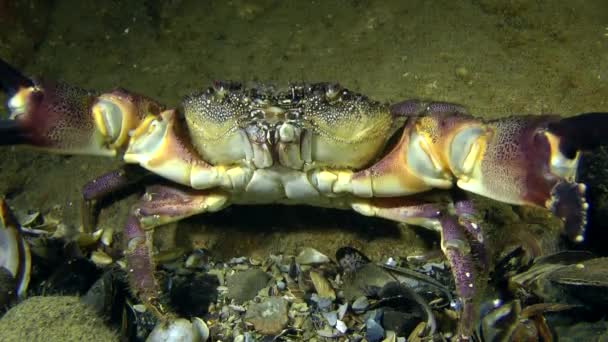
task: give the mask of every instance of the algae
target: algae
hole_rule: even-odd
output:
[[[41,296],[29,298],[9,310],[0,320],[0,341],[42,341],[46,342],[73,341],[119,341],[117,334],[105,325],[104,320],[95,313],[93,309],[81,302],[79,298],[74,296]]]

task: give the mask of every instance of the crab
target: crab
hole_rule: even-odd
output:
[[[439,232],[442,250],[451,268],[461,309],[456,340],[470,339],[476,317],[475,298],[480,283],[478,273],[486,267],[483,226],[467,193],[473,193],[506,203],[546,208],[563,220],[566,234],[575,242],[583,241],[586,221],[585,185],[577,182],[577,168],[582,152],[604,143],[602,134],[608,120],[606,113],[587,113],[567,118],[554,115],[513,116],[486,121],[468,114],[463,106],[449,103],[409,100],[391,105],[375,101],[333,83],[295,84],[278,91],[271,87],[245,87],[235,82],[216,82],[207,90],[185,97],[178,109],[168,109],[153,99],[122,89],[100,93],[57,82],[26,77],[4,62],[0,62],[0,73],[4,90],[8,95],[10,119],[0,122],[0,143],[29,145],[50,152],[118,157],[163,178],[165,183],[149,187],[127,217],[124,232],[126,246],[124,251],[131,289],[153,314],[167,325],[177,317],[162,303],[152,250],[152,236],[155,227],[194,215],[219,211],[233,204],[296,204],[353,210],[361,214],[422,226]],[[101,176],[84,186],[84,201],[93,201],[136,180],[133,168],[124,168]],[[437,204],[428,194],[431,190],[449,192],[452,201]]]

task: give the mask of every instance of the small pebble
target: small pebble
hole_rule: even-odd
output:
[[[348,303],[343,303],[345,304],[340,305],[338,311],[338,318],[342,320],[348,308]]]
[[[365,338],[370,342],[377,342],[381,341],[384,336],[384,330],[380,324],[379,324],[374,320],[370,318],[366,322],[366,331]]]
[[[284,299],[280,297],[271,297],[260,303],[252,304],[247,312],[244,320],[254,325],[255,330],[266,335],[277,335],[284,329],[288,322],[288,302]]]
[[[243,257],[239,257],[230,259],[228,263],[231,264],[241,264],[247,261],[248,260],[247,257],[241,256]]]
[[[311,300],[316,303],[317,303],[318,308],[321,310],[325,310],[330,308],[333,302],[334,301],[328,298],[320,297],[315,293],[314,292],[311,296]]]
[[[369,302],[367,298],[368,297],[362,296],[356,299],[352,305],[352,309],[357,313],[360,313],[366,311],[369,306]]]
[[[333,311],[329,312],[324,312],[323,315],[331,327],[334,327],[336,324],[338,319],[336,311]]]
[[[468,71],[467,68],[461,66],[461,67],[456,68],[456,76],[462,80],[467,81],[468,81],[470,77],[469,73],[469,69]]]
[[[341,333],[344,334],[348,329],[348,328],[345,323],[341,320],[337,320],[335,328]]]

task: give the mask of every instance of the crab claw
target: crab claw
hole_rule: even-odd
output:
[[[2,87],[9,97],[7,104],[11,121],[0,121],[0,144],[25,144],[60,153],[100,155],[113,156],[128,143],[128,132],[136,127],[146,114],[158,114],[163,107],[154,101],[140,95],[134,94],[122,89],[117,89],[107,93],[101,94],[59,82],[27,79],[4,61],[0,61],[0,75]]]
[[[570,239],[577,242],[583,241],[588,205],[585,200],[585,185],[577,182],[578,165],[582,152],[608,142],[608,138],[603,133],[608,127],[608,113],[590,113],[568,118],[561,118],[557,116],[528,116],[504,118],[483,123],[470,123],[453,135],[448,156],[450,167],[458,178],[457,185],[462,189],[511,204],[541,206],[550,210],[565,222],[565,230]]]

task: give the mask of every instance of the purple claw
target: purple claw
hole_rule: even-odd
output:
[[[151,309],[153,313],[157,318],[164,319],[166,314],[158,300],[161,293],[159,285],[155,275],[155,264],[152,256],[151,243],[148,239],[152,238],[152,231],[147,232],[142,228],[138,218],[134,215],[129,215],[124,231],[127,247],[125,253],[128,268],[127,270],[130,287],[137,297],[145,303],[147,307]]]
[[[81,221],[85,232],[93,232],[96,220],[95,213],[95,201],[124,188],[139,181],[145,176],[146,172],[138,166],[132,165],[125,165],[120,169],[109,172],[85,184],[82,189],[83,200],[81,204]]]
[[[549,207],[554,214],[564,220],[564,228],[568,237],[573,241],[581,243],[584,239],[584,235],[587,217],[587,213],[588,205],[585,199],[585,188],[584,184],[566,182],[561,180],[551,191],[551,203]]]
[[[137,166],[131,165],[127,165],[120,169],[111,171],[85,184],[82,190],[83,199],[88,201],[102,198],[114,192],[124,188],[140,180],[144,175],[143,169]]]
[[[455,212],[458,218],[458,221],[468,235],[471,252],[475,258],[476,262],[480,266],[482,271],[484,271],[489,267],[485,248],[483,232],[478,215],[471,200],[467,199],[457,200],[454,203]]]
[[[473,299],[476,293],[476,287],[474,274],[474,265],[469,242],[460,225],[455,217],[446,215],[440,221],[442,229],[442,248],[451,266],[453,276],[455,281],[457,294],[461,298],[463,307],[458,329],[458,340],[466,340],[472,334],[474,321],[475,309]]]

